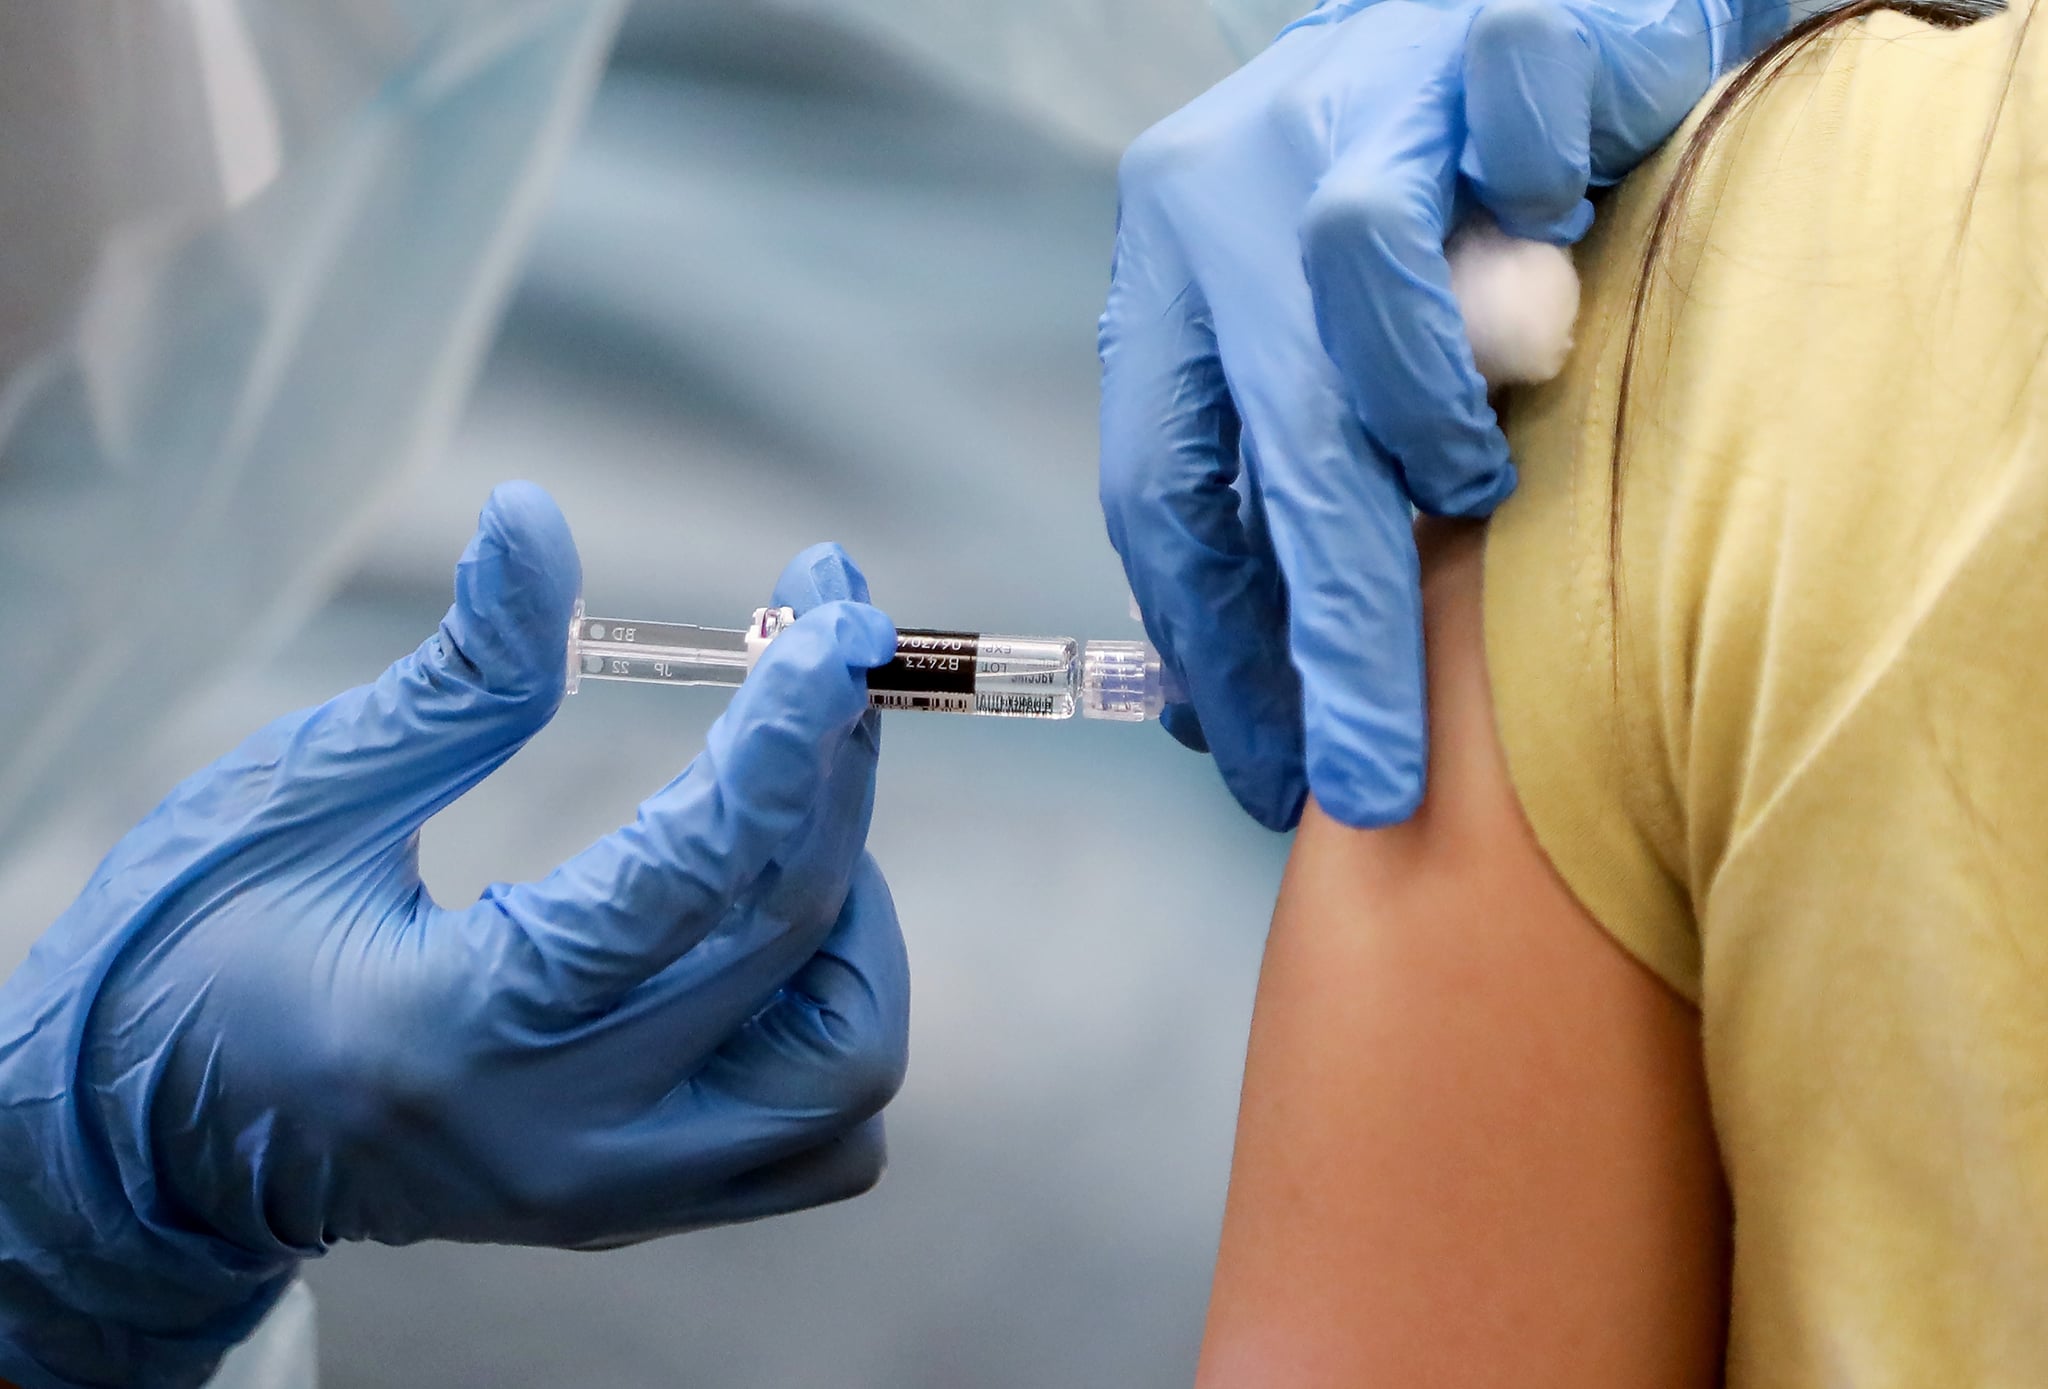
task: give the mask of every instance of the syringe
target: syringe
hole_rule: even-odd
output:
[[[1133,722],[1155,718],[1172,695],[1157,652],[1147,642],[997,635],[899,628],[896,657],[868,673],[870,704],[882,708],[1056,720],[1075,716]],[[568,690],[588,679],[676,685],[738,686],[774,637],[796,618],[790,608],[758,608],[746,629],[589,617],[579,602],[572,620],[568,652]]]

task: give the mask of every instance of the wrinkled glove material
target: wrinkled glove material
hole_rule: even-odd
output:
[[[1288,26],[1260,56],[1136,140],[1123,161],[1113,278],[1098,337],[1103,368],[1101,492],[1106,521],[1153,641],[1190,697],[1163,720],[1182,742],[1212,752],[1232,793],[1264,825],[1292,826],[1310,792],[1335,819],[1359,827],[1402,821],[1420,804],[1427,758],[1420,592],[1412,514],[1485,517],[1512,491],[1516,476],[1452,297],[1443,244],[1464,214],[1481,205],[1512,235],[1569,244],[1590,226],[1589,187],[1617,180],[1676,127],[1721,71],[1785,22],[1779,0],[1730,8],[1726,0],[1331,0]]]
[[[435,905],[419,881],[416,838],[425,821],[503,762],[549,720],[563,695],[566,639],[581,568],[565,521],[540,489],[513,483],[496,491],[457,570],[455,601],[435,636],[373,683],[275,723],[184,783],[122,840],[0,993],[0,1375],[24,1386],[197,1385],[282,1293],[299,1262],[340,1240],[466,1240],[593,1248],[815,1205],[872,1185],[883,1161],[879,1111],[901,1080],[907,1035],[907,963],[888,890],[865,850],[878,747],[864,673],[894,654],[894,631],[841,551],[819,546],[789,565],[773,596],[803,614],[766,653],[685,772],[643,804],[636,820],[538,882],[495,886],[463,909]]]

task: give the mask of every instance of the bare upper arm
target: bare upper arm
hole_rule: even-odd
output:
[[[1697,1015],[1605,936],[1557,879],[1522,817],[1496,739],[1481,634],[1481,530],[1443,524],[1424,534],[1433,745],[1429,798],[1412,823],[1372,833],[1348,830],[1309,808],[1282,887],[1259,985],[1225,1224],[1198,1382],[1202,1389],[1449,1385],[1705,1385],[1717,1383],[1724,1308],[1725,1209],[1700,1072]]]

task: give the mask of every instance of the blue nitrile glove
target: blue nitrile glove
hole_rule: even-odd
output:
[[[1512,490],[1515,476],[1450,292],[1443,241],[1473,195],[1514,235],[1569,243],[1589,227],[1588,185],[1617,179],[1676,126],[1721,68],[1784,21],[1784,0],[1376,0],[1319,7],[1239,71],[1139,138],[1123,160],[1113,280],[1102,324],[1102,505],[1151,637],[1192,702],[1165,715],[1175,737],[1213,752],[1233,793],[1260,822],[1278,829],[1296,821],[1308,789],[1335,818],[1358,827],[1402,821],[1420,803],[1426,758],[1420,598],[1410,510],[1484,517]]]
[[[581,568],[564,518],[540,489],[517,483],[496,491],[457,570],[455,602],[436,635],[374,683],[275,723],[184,784],[122,841],[0,994],[0,1376],[24,1385],[197,1385],[282,1292],[299,1261],[341,1240],[455,1239],[590,1248],[791,1210],[858,1193],[876,1180],[884,1157],[878,1112],[899,1085],[906,1049],[908,966],[887,888],[863,849],[874,788],[878,729],[866,712],[865,671],[893,655],[893,629],[836,547],[809,550],[784,573],[773,601],[808,611],[772,644],[685,773],[642,805],[638,818],[537,883],[491,887],[476,904],[448,910],[426,897],[416,867],[423,822],[499,765],[547,722],[563,695],[566,639]]]

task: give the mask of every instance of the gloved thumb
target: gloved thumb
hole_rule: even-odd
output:
[[[438,631],[440,673],[453,678],[442,687],[453,691],[455,681],[470,687],[457,701],[468,712],[475,703],[494,702],[506,713],[530,718],[534,729],[545,723],[560,700],[565,684],[567,634],[582,581],[580,560],[566,520],[553,499],[536,484],[510,481],[495,488],[480,514],[477,528],[456,566],[453,601]],[[421,655],[436,646],[431,640]]]
[[[310,712],[289,739],[289,755],[283,765],[300,785],[318,783],[321,819],[345,816],[362,828],[355,842],[379,846],[400,841],[508,758],[550,718],[564,694],[567,634],[581,583],[580,562],[566,520],[545,490],[516,481],[495,488],[456,567],[453,602],[433,636],[370,685],[357,688]]]

